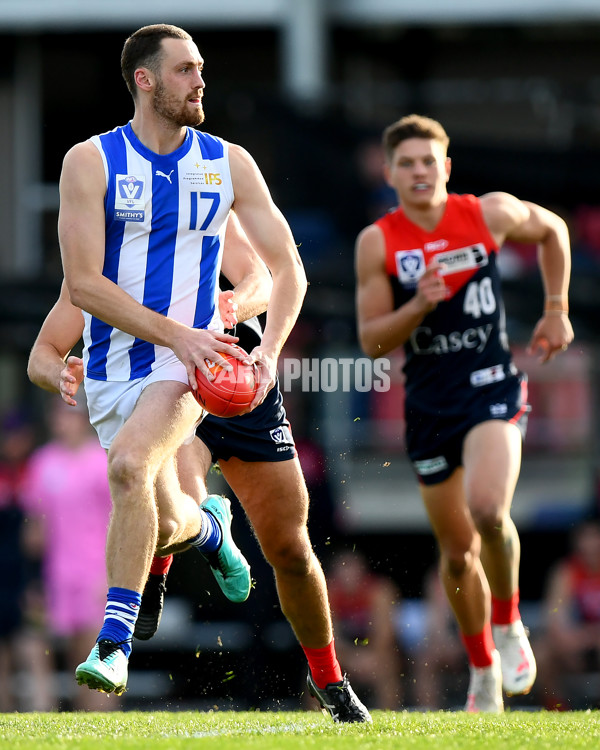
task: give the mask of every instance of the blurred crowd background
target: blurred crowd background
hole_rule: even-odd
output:
[[[15,607],[0,616],[0,710],[79,707],[70,670],[70,646],[85,623],[57,624],[45,603],[51,554],[61,538],[51,524],[50,509],[31,488],[31,465],[40,449],[62,438],[55,398],[34,388],[26,378],[27,355],[43,320],[57,296],[62,277],[56,230],[59,176],[63,154],[77,142],[128,121],[133,105],[120,75],[119,54],[126,36],[145,23],[166,22],[181,25],[193,35],[206,61],[205,130],[245,146],[254,155],[295,234],[311,282],[303,311],[282,358],[360,358],[355,332],[353,252],[356,233],[396,202],[383,179],[379,133],[392,121],[413,111],[440,119],[450,136],[451,191],[478,193],[502,189],[555,210],[569,223],[573,254],[571,309],[576,341],[566,354],[543,368],[524,351],[543,306],[535,247],[507,246],[501,251],[508,329],[518,363],[529,375],[532,413],[513,514],[522,538],[521,591],[524,617],[542,654],[552,650],[551,571],[577,548],[586,519],[600,515],[599,379],[600,261],[600,6],[594,1],[519,0],[387,2],[383,0],[181,0],[171,9],[161,0],[88,0],[84,3],[1,0],[0,15],[0,596]],[[284,396],[312,498],[310,526],[313,542],[335,585],[339,612],[362,612],[362,624],[348,628],[361,659],[378,642],[367,607],[377,605],[383,640],[404,706],[450,707],[463,699],[458,675],[467,675],[430,574],[437,555],[403,446],[401,354],[397,354],[390,392],[303,391],[298,380]],[[247,604],[233,605],[223,599],[195,556],[178,556],[170,574],[165,615],[156,638],[133,649],[131,686],[122,703],[125,707],[300,707],[304,662],[278,606],[271,576],[238,506],[233,528],[253,568],[257,584]],[[584,674],[569,700],[542,687],[524,703],[557,707],[596,706],[600,700],[600,583],[594,623],[584,655],[565,655],[565,672]],[[349,585],[340,580],[338,561],[349,552],[360,562]],[[585,546],[586,564],[600,582],[600,556],[592,535]],[[390,699],[364,678],[373,702],[389,708]],[[81,514],[82,530],[70,526],[71,537],[91,533],[91,512]],[[353,596],[352,591],[380,590],[382,599]],[[91,508],[83,478],[78,502]],[[216,491],[224,488],[216,471],[209,479]]]

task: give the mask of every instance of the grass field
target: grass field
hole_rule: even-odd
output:
[[[337,725],[317,712],[218,712],[146,712],[23,714],[0,714],[0,748],[110,750],[125,748],[132,750],[177,750],[181,748],[214,748],[220,750],[238,750],[243,747],[258,750],[290,750],[320,748],[347,750],[385,750],[389,748],[443,750],[510,750],[600,748],[600,711],[561,713],[535,712],[508,712],[500,716],[448,713],[373,712],[373,725]]]

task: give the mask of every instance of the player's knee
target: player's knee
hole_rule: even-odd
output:
[[[302,576],[308,574],[311,568],[313,553],[309,542],[300,538],[279,539],[276,543],[269,543],[266,548],[263,546],[263,551],[267,560],[276,571],[283,573]]]
[[[472,549],[455,549],[448,551],[444,554],[444,567],[447,573],[453,578],[459,578],[470,570],[471,570],[475,562],[476,556],[475,551]]]
[[[133,451],[109,451],[108,460],[108,478],[112,490],[116,489],[117,493],[113,492],[113,498],[121,492],[133,491],[137,488],[142,488],[148,480],[148,472],[145,463],[140,455]]]
[[[492,502],[474,504],[471,508],[471,513],[476,529],[483,538],[488,539],[502,535],[503,529],[503,515],[498,505]]]
[[[176,519],[163,517],[159,515],[159,523],[157,545],[160,548],[165,548],[170,546],[180,530],[180,527]]]

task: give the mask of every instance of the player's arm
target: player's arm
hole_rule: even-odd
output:
[[[221,271],[235,288],[221,293],[221,297],[225,295],[232,310],[234,318],[230,317],[229,322],[222,316],[226,328],[232,328],[236,322],[242,322],[265,311],[268,304],[272,289],[272,281],[271,276],[265,264],[252,247],[240,224],[236,214],[232,211],[229,217],[226,230],[224,250]]]
[[[491,193],[481,197],[481,204],[484,218],[499,247],[505,240],[538,245],[538,260],[545,294],[544,313],[534,330],[529,347],[530,352],[541,351],[541,362],[549,361],[558,351],[566,349],[575,336],[568,315],[569,308],[568,295],[571,265],[570,240],[567,226],[563,219],[556,214],[536,204],[520,200],[507,193]]]
[[[301,309],[307,286],[305,272],[287,221],[274,203],[261,173],[251,156],[242,148],[232,144],[230,148],[230,164],[235,197],[234,208],[243,229],[253,247],[265,263],[272,276],[273,287],[267,310],[267,320],[261,345],[253,351],[269,374],[269,380],[262,383],[254,404],[259,403],[274,382],[276,371],[276,361]]]
[[[437,262],[430,264],[418,283],[416,294],[402,306],[395,310],[392,288],[385,266],[385,244],[383,234],[377,225],[369,225],[357,237],[355,258],[356,286],[356,301],[359,342],[364,352],[374,358],[385,355],[402,345],[408,340],[412,332],[445,296],[445,285],[443,279],[438,273],[441,267]]]
[[[228,352],[239,358],[238,352],[228,344],[238,339],[222,333],[191,328],[155,312],[139,303],[102,273],[105,255],[105,215],[104,211],[105,177],[101,156],[92,142],[88,141],[76,145],[65,156],[60,181],[59,239],[66,283],[72,303],[111,325],[145,341],[171,348],[186,367],[192,388],[196,388],[195,367],[210,377],[205,358],[231,369],[219,352]]]
[[[28,360],[27,373],[31,382],[45,390],[57,393],[70,405],[77,404],[74,397],[83,379],[83,362],[80,357],[68,356],[71,350],[81,337],[83,330],[83,318],[81,309],[72,305],[68,297],[65,283],[63,282],[58,300],[48,314],[32,347]]]

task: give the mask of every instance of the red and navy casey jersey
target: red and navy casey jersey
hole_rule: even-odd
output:
[[[395,307],[400,307],[415,294],[418,280],[435,257],[446,266],[443,275],[448,290],[446,299],[417,326],[404,346],[406,357],[405,367],[407,406],[432,414],[449,416],[462,413],[495,384],[517,375],[517,371],[512,361],[505,329],[505,318],[496,259],[498,248],[484,220],[479,200],[476,196],[449,194],[443,217],[435,229],[429,232],[409,221],[400,207],[375,222],[384,234],[386,250],[386,269],[392,283]]]

